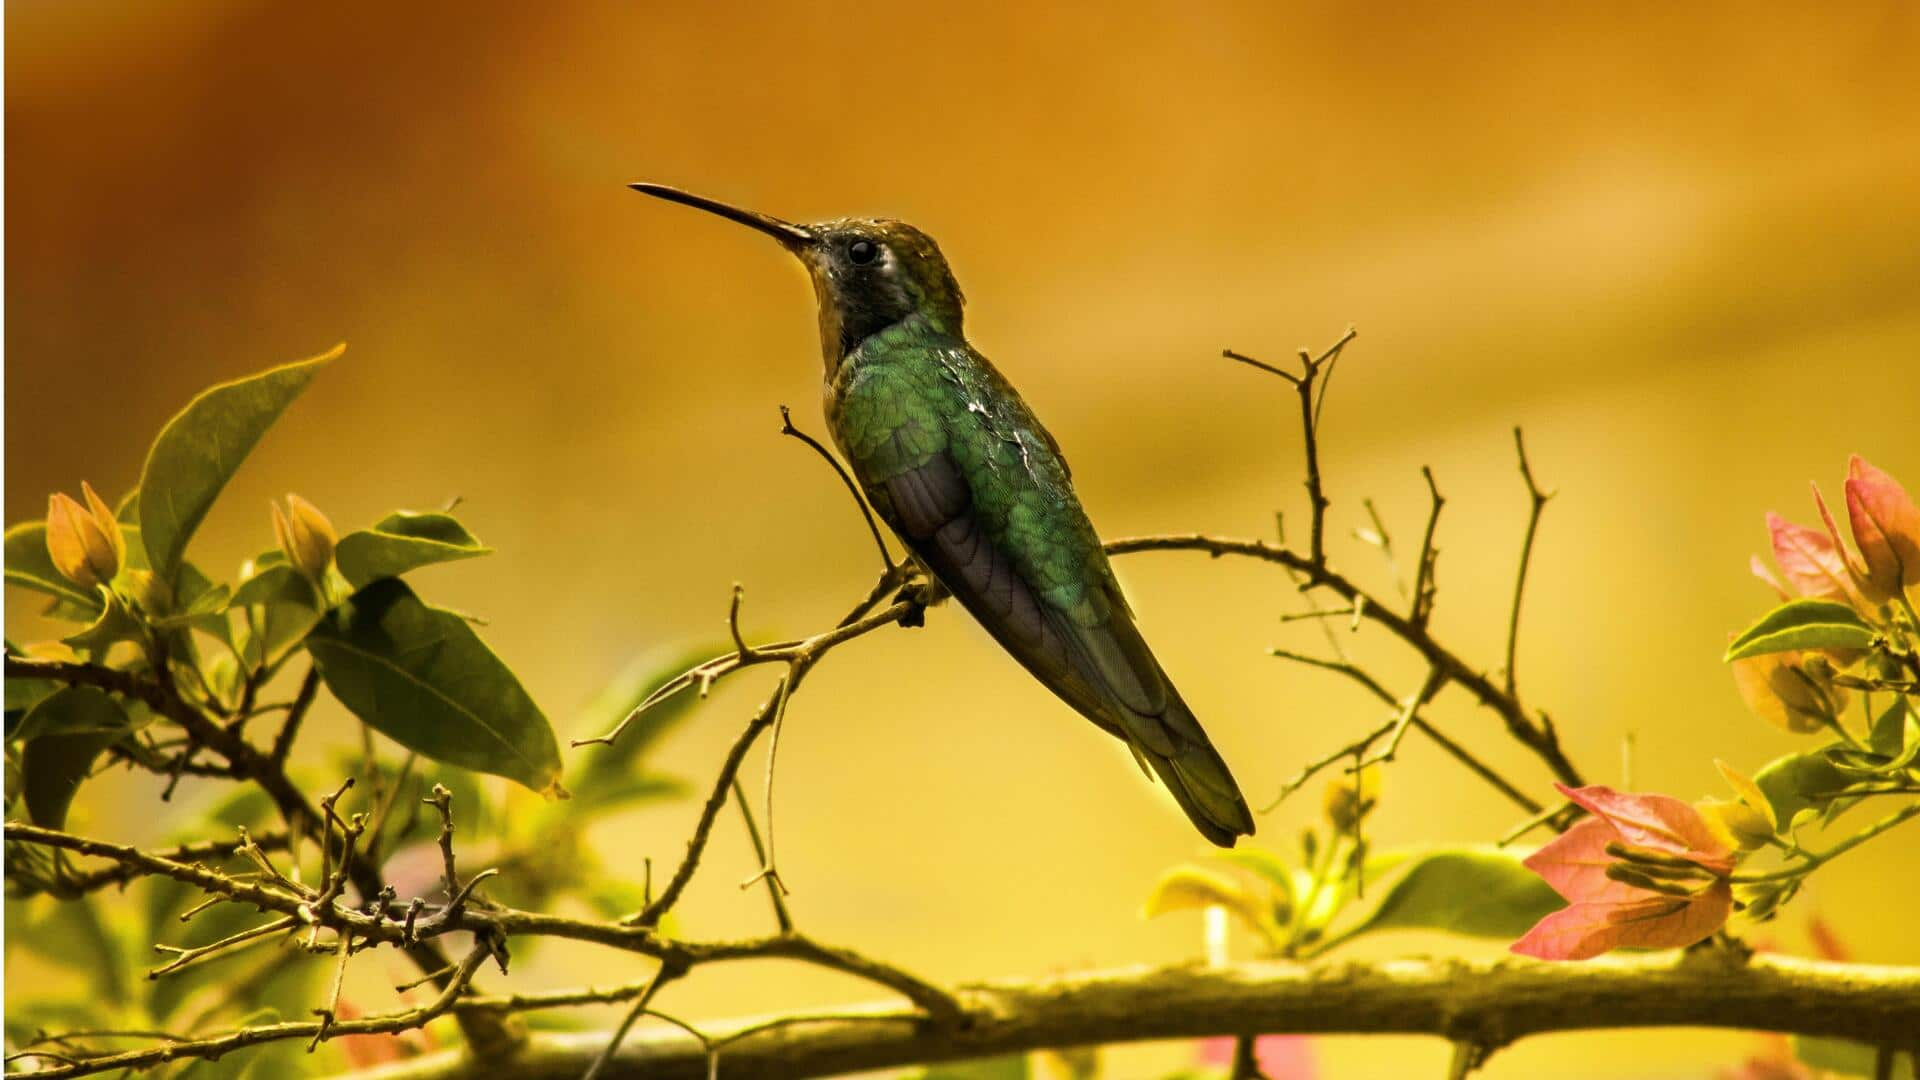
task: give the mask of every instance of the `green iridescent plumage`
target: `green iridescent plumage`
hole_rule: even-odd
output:
[[[705,209],[773,235],[806,264],[816,288],[826,369],[826,412],[833,435],[876,512],[925,566],[1023,666],[1077,711],[1129,745],[1143,766],[1162,779],[1203,836],[1224,847],[1254,830],[1250,814],[1226,766],[1140,636],[1096,533],[1074,493],[1068,468],[1055,441],[1000,373],[964,340],[960,290],[933,240],[907,224],[854,218],[802,227],[656,185],[634,185],[638,190]]]

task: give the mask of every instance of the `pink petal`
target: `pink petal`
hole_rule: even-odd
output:
[[[1509,946],[1512,953],[1547,960],[1584,960],[1601,955],[1615,947],[1615,935],[1608,917],[1618,905],[1607,903],[1577,903],[1545,916],[1521,938]],[[1677,909],[1684,904],[1675,899],[1670,901]]]
[[[1255,1059],[1262,1072],[1272,1080],[1314,1080],[1317,1074],[1317,1065],[1310,1038],[1296,1035],[1268,1035],[1257,1038],[1255,1044]]]
[[[1850,460],[1844,491],[1853,537],[1866,565],[1866,576],[1876,590],[1888,595],[1898,592],[1902,586],[1920,583],[1920,511],[1902,487],[1890,476],[1855,454]]]
[[[1787,521],[1776,514],[1770,512],[1766,518],[1775,560],[1792,589],[1802,597],[1847,600],[1849,582],[1844,557],[1833,539],[1818,530]]]
[[[1820,915],[1815,915],[1809,921],[1807,929],[1809,938],[1815,952],[1821,959],[1837,962],[1848,962],[1851,958],[1851,952],[1834,932],[1828,923]]]
[[[1623,902],[1644,895],[1643,891],[1606,877],[1605,867],[1619,860],[1604,853],[1606,844],[1620,838],[1612,823],[1598,817],[1582,818],[1566,832],[1524,859],[1523,865],[1535,872],[1569,902]]]
[[[1289,1035],[1264,1035],[1256,1038],[1254,1048],[1255,1061],[1263,1074],[1273,1080],[1314,1080],[1317,1068],[1310,1037]],[[1198,1042],[1196,1058],[1199,1063],[1207,1065],[1229,1066],[1233,1063],[1237,1040],[1232,1037],[1213,1037]]]
[[[1758,555],[1750,556],[1750,571],[1758,579],[1770,587],[1783,601],[1790,599],[1791,595],[1786,588],[1774,575]]]
[[[1648,949],[1674,948],[1692,945],[1710,936],[1724,926],[1733,911],[1731,886],[1724,880],[1686,900],[1683,910],[1673,912],[1670,903],[1661,903],[1680,899],[1656,895],[1632,905],[1623,905],[1615,909],[1611,920],[1622,936],[1618,946]]]
[[[1513,953],[1551,960],[1584,960],[1621,947],[1653,949],[1683,947],[1701,941],[1723,926],[1731,911],[1731,888],[1726,882],[1720,882],[1690,899],[1643,893],[1644,899],[1623,904],[1577,903],[1546,916],[1509,949]]]
[[[1208,1038],[1200,1040],[1196,1047],[1196,1059],[1200,1064],[1213,1065],[1231,1065],[1234,1057],[1236,1040],[1230,1036]]]
[[[1570,800],[1612,824],[1626,843],[1686,857],[1707,868],[1723,874],[1731,872],[1731,852],[1691,804],[1666,795],[1621,793],[1600,784],[1576,789],[1557,783],[1556,788]]]

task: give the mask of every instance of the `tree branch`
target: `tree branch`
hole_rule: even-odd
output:
[[[1307,585],[1325,587],[1350,603],[1363,619],[1372,621],[1416,650],[1429,664],[1502,718],[1510,734],[1546,764],[1556,777],[1570,786],[1583,786],[1581,775],[1560,747],[1552,727],[1534,720],[1517,697],[1442,645],[1427,628],[1385,606],[1337,571],[1293,550],[1262,541],[1227,538],[1192,533],[1134,537],[1107,542],[1104,547],[1111,556],[1147,551],[1200,551],[1216,558],[1230,555],[1251,558],[1283,566],[1301,576]]]
[[[1424,1034],[1492,1049],[1540,1033],[1627,1027],[1716,1027],[1827,1035],[1865,1042],[1905,1044],[1920,1027],[1920,969],[1848,965],[1764,955],[1744,964],[1720,953],[1667,953],[1572,964],[1496,961],[1399,960],[1373,964],[1301,965],[1266,961],[1227,968],[1130,969],[990,984],[962,989],[963,1024],[932,1027],[898,1006],[874,1005],[740,1035],[744,1029],[765,1027],[765,1018],[701,1024],[708,1041],[719,1047],[722,1074],[730,1080],[764,1077],[803,1078],[1056,1047],[1264,1032],[1306,1034]],[[574,1080],[608,1043],[606,1033],[536,1034],[522,1054],[508,1061],[472,1061],[456,1051],[435,1053],[358,1076],[383,1080]],[[664,1080],[705,1078],[708,1048],[677,1030],[636,1031],[610,1060],[602,1077]]]

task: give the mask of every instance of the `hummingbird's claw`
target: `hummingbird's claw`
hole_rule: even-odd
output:
[[[902,586],[894,598],[896,602],[906,602],[912,605],[911,609],[900,618],[899,625],[904,628],[918,628],[924,626],[926,609],[946,599],[950,594],[935,578],[915,578]]]

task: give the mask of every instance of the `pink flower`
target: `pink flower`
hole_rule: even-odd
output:
[[[1864,564],[1863,589],[1880,599],[1892,599],[1906,588],[1920,583],[1920,509],[1893,478],[1854,454],[1850,459],[1844,491],[1851,532]]]
[[[1256,1063],[1263,1074],[1271,1080],[1314,1080],[1317,1071],[1310,1038],[1302,1036],[1280,1035],[1264,1035],[1256,1038],[1254,1048]],[[1201,1064],[1227,1066],[1233,1065],[1237,1040],[1231,1036],[1200,1040],[1197,1058]]]
[[[1619,793],[1601,785],[1575,789],[1556,784],[1563,795],[1592,814],[1524,861],[1570,903],[1544,918],[1509,948],[1517,954],[1556,960],[1585,960],[1619,947],[1662,948],[1689,946],[1711,935],[1725,923],[1731,911],[1733,852],[1693,806],[1669,796]]]
[[[1801,597],[1849,601],[1851,581],[1845,556],[1833,534],[1788,521],[1774,513],[1768,513],[1766,519],[1774,559],[1786,580],[1787,590]],[[1752,564],[1757,576],[1777,589],[1781,586],[1763,573],[1764,567],[1755,559]]]

